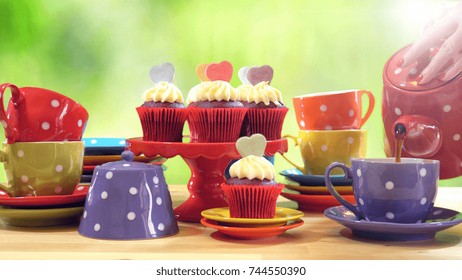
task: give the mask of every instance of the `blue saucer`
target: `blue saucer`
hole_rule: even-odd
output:
[[[125,138],[83,138],[85,149],[85,155],[89,156],[104,155],[120,155],[125,149]]]
[[[280,174],[284,176],[289,179],[298,183],[302,186],[325,186],[325,182],[324,175],[306,175],[301,172],[297,169],[288,169],[280,172]],[[334,186],[352,186],[352,179],[347,179],[342,175],[331,175],[330,178],[331,181]]]
[[[432,209],[428,218],[424,223],[415,223],[411,224],[379,222],[374,222],[363,220],[356,220],[356,216],[344,206],[336,206],[326,209],[324,212],[325,216],[352,230],[353,235],[364,238],[385,241],[419,241],[433,239],[437,232],[451,227],[456,225],[462,223],[462,213],[457,211],[438,207]]]

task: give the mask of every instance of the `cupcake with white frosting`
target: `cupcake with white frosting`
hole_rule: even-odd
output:
[[[234,142],[239,138],[242,125],[247,110],[238,99],[238,91],[229,83],[232,73],[232,66],[228,61],[224,61],[218,64],[213,63],[208,65],[205,69],[204,76],[210,80],[202,80],[201,83],[193,87],[188,94],[187,100],[190,111],[188,118],[188,123],[191,135],[191,142]],[[220,77],[221,72],[230,73],[226,76]]]
[[[273,140],[280,139],[283,123],[288,110],[284,105],[281,91],[271,86],[270,84],[273,72],[270,66],[266,65],[261,67],[251,67],[243,71],[240,77],[243,84],[238,87],[239,100],[243,103],[244,107],[249,109],[243,125],[241,135],[246,136],[258,133],[264,135],[267,140]]]
[[[141,122],[143,133],[143,141],[170,142],[181,142],[183,135],[183,128],[188,116],[189,109],[185,107],[183,97],[181,91],[172,83],[174,73],[173,66],[169,63],[165,63],[151,68],[151,78],[154,82],[154,86],[145,91],[142,95],[143,104],[136,108]]]
[[[262,156],[248,155],[234,163],[230,168],[230,178],[225,181],[221,186],[224,192],[227,197],[230,211],[231,218],[274,218],[276,207],[276,201],[285,185],[275,182],[275,168],[269,161]]]

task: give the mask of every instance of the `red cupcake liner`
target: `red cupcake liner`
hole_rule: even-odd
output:
[[[191,142],[235,142],[240,136],[240,132],[244,118],[248,109],[244,108],[190,108],[190,112],[188,118],[188,125],[190,130]]]
[[[243,127],[241,134],[245,135],[244,132],[245,130],[246,136],[250,136],[258,133],[264,135],[267,140],[276,140],[281,138],[281,133],[284,120],[286,115],[288,111],[288,108],[250,108],[247,113],[246,119],[244,122],[245,128]]]
[[[221,187],[227,197],[230,211],[230,218],[259,218],[263,219],[268,218],[274,218],[276,209],[276,202],[279,195],[284,187],[284,185],[280,184],[272,186],[238,185],[228,185],[224,182]]]
[[[189,112],[189,108],[157,108],[137,107],[136,109],[138,113],[142,127],[143,133],[143,141],[169,142],[182,142],[184,124],[188,117]]]

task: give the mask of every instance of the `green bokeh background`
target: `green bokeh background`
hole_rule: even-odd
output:
[[[292,96],[316,92],[356,88],[372,90],[376,98],[376,106],[370,119],[363,128],[368,130],[367,157],[385,157],[383,150],[383,125],[381,119],[382,70],[387,59],[400,48],[414,41],[424,25],[441,5],[442,1],[418,0],[326,0],[313,1],[291,0],[272,1],[254,0],[153,1],[91,0],[48,1],[0,0],[0,82],[10,82],[18,85],[43,87],[60,92],[78,101],[86,107],[90,115],[84,137],[138,137],[142,135],[141,128],[135,108],[142,103],[142,92],[152,86],[148,73],[150,66],[166,61],[173,62],[176,70],[175,83],[187,97],[188,90],[199,82],[194,71],[197,64],[229,60],[235,68],[232,85],[239,86],[237,71],[241,66],[270,64],[274,69],[273,86],[281,90],[289,110],[282,133],[296,134],[298,130],[291,100]],[[189,177],[189,169],[180,157],[168,160],[166,175],[168,184],[185,184]],[[277,154],[275,165],[277,172],[292,167]],[[298,149],[291,146],[287,156],[301,163]],[[462,177],[443,181],[440,185],[462,185]],[[4,182],[4,173],[0,178]]]

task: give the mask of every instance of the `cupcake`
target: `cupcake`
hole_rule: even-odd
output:
[[[274,218],[276,207],[276,201],[285,185],[275,182],[275,176],[276,172],[272,163],[263,157],[263,153],[266,145],[266,139],[261,134],[257,134],[250,137],[251,141],[255,140],[263,142],[259,139],[263,139],[264,146],[261,150],[253,144],[245,143],[244,145],[253,149],[248,152],[242,152],[241,150],[246,148],[239,148],[238,146],[242,144],[241,139],[248,141],[249,137],[240,138],[236,145],[237,147],[243,158],[232,164],[229,171],[231,176],[221,186],[228,200],[230,212],[230,217],[235,218]]]
[[[235,88],[231,86],[229,82],[232,75],[232,66],[228,61],[224,61],[218,64],[212,63],[201,69],[205,69],[205,75],[198,74],[199,77],[203,79],[201,83],[195,86],[189,91],[187,99],[189,110],[188,123],[191,135],[191,142],[234,142],[239,138],[243,120],[247,111],[238,99],[238,94]]]
[[[154,83],[153,87],[145,91],[142,96],[143,102],[140,106],[136,108],[141,122],[143,133],[143,141],[170,142],[181,142],[184,124],[188,116],[189,109],[185,107],[183,97],[181,91],[173,84],[174,70],[173,65],[169,63],[164,63],[157,66],[152,67],[150,73],[151,78]]]
[[[245,108],[249,109],[242,128],[241,135],[250,135],[258,133],[262,134],[269,140],[276,140],[281,138],[282,125],[288,110],[284,105],[282,99],[282,95],[280,91],[270,85],[273,74],[273,69],[267,65],[260,67],[243,67],[240,71],[240,78],[243,83],[238,89],[239,99]]]

